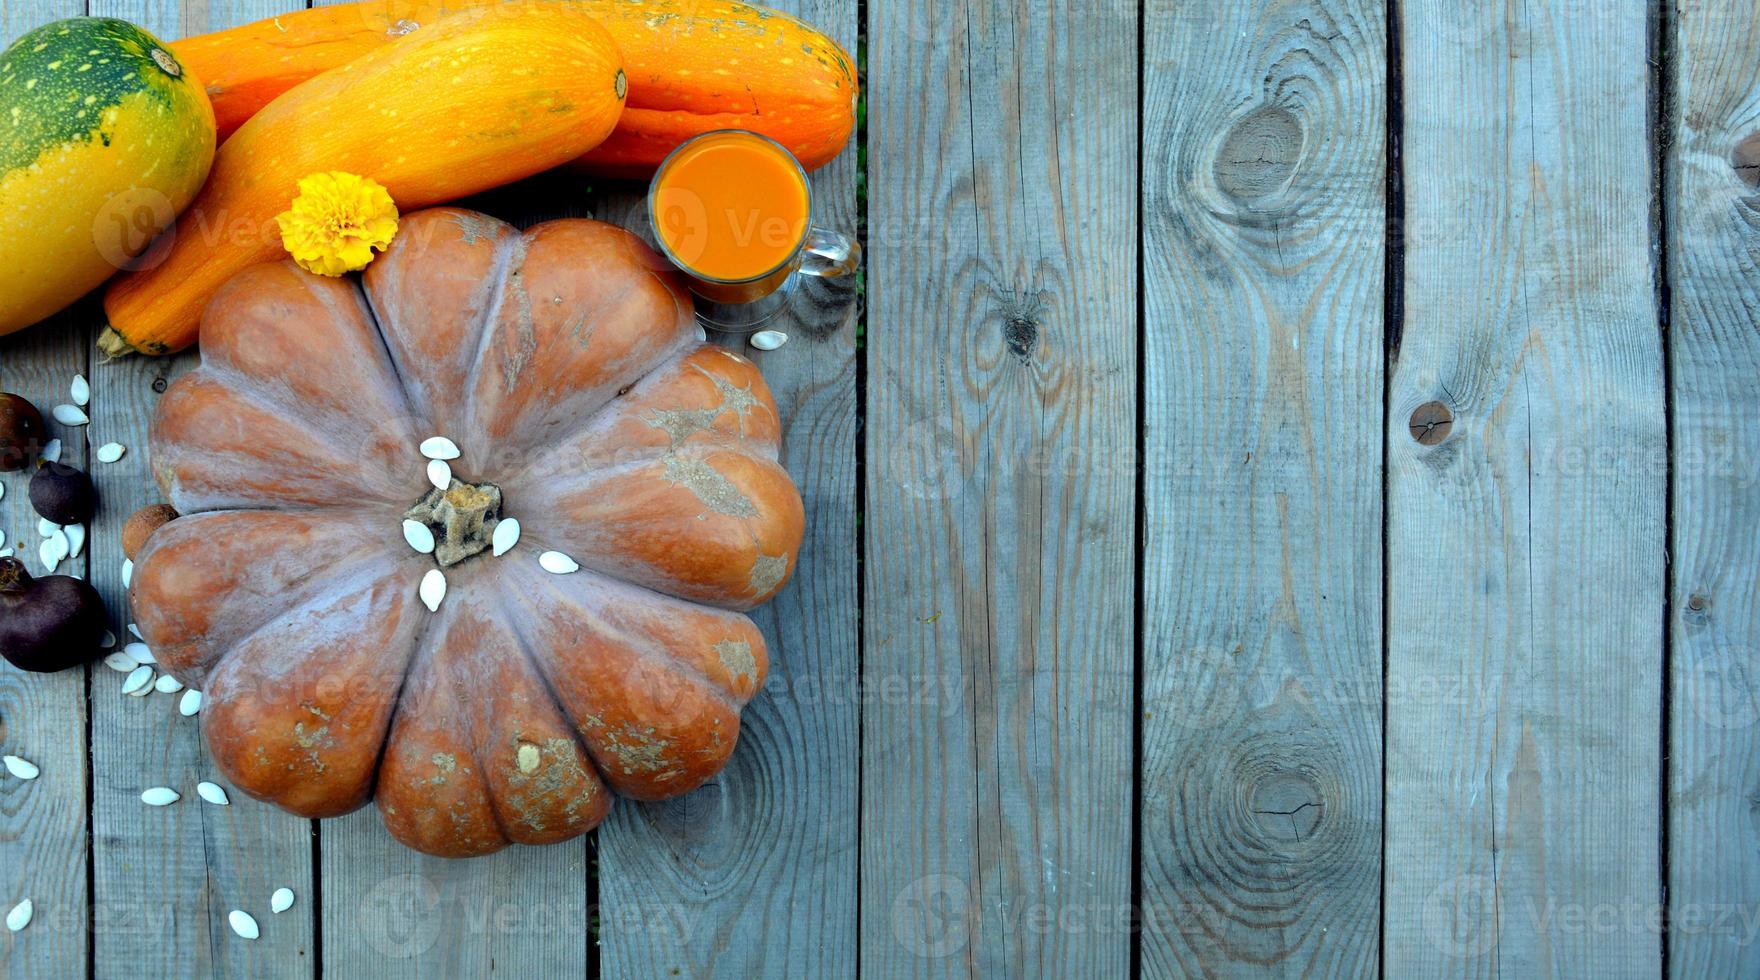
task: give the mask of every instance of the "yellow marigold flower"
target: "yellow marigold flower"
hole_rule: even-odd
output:
[[[374,250],[384,251],[398,230],[398,210],[386,189],[375,181],[350,173],[337,171],[310,175],[298,181],[298,193],[289,211],[276,216],[285,247],[299,266],[315,274],[334,277],[365,268],[374,258]]]

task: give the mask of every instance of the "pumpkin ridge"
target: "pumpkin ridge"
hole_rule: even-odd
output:
[[[614,395],[590,412],[577,430],[566,438],[553,443],[551,448],[565,452],[565,447],[602,436],[602,430],[616,420],[609,412],[618,399],[618,395]],[[622,387],[619,391],[632,391],[663,370],[680,363],[691,355],[701,344],[684,343],[672,353],[656,362],[649,370]],[[540,463],[540,458],[534,457],[508,476],[501,484],[505,487],[518,484],[528,476],[533,467]]]
[[[570,737],[578,748],[581,758],[592,770],[593,777],[598,780],[606,793],[616,795],[606,780],[599,761],[582,735],[580,723],[568,709],[539,657],[528,633],[526,620],[518,616],[505,616],[502,621],[517,642],[528,667],[549,698],[558,716],[566,722]],[[494,578],[494,588],[503,601],[519,599],[509,591],[505,575]]]
[[[418,417],[412,405],[408,389],[399,367],[388,346],[377,314],[360,280],[356,277],[350,280],[350,292],[358,308],[369,326],[374,349],[395,383],[404,416],[413,422]],[[322,304],[334,314],[338,313],[333,294],[313,288],[309,288]],[[316,285],[308,282],[308,287]]]
[[[391,699],[391,708],[377,742],[372,771],[367,783],[369,799],[377,801],[387,748],[395,731],[404,706],[404,695],[411,678],[424,658],[431,637],[444,635],[433,629],[435,622],[443,617],[429,615],[424,617],[416,629],[413,647],[407,659],[395,693]]]
[[[201,677],[178,677],[186,683],[201,688],[209,678],[258,636],[304,613],[308,613],[320,603],[334,595],[320,590],[298,596],[292,603],[278,606],[266,619],[243,629],[205,669]],[[356,586],[356,591],[393,575],[406,560],[370,552],[353,564],[340,567],[332,565],[317,567],[277,597],[284,598],[294,594],[294,586],[313,584],[321,573],[336,572],[336,578],[327,584],[339,586]],[[272,598],[258,593],[248,593],[261,598]]]
[[[532,248],[545,233],[561,234],[584,219],[556,219],[535,225],[515,236],[521,243],[519,267],[496,271],[496,305],[479,340],[479,348],[465,387],[468,404],[466,413],[470,429],[478,434],[488,432],[484,411],[501,408],[501,399],[494,399],[486,410],[481,386],[492,345],[501,334],[498,328],[507,293],[518,288],[523,332],[529,334],[536,325],[530,294],[521,277]],[[693,314],[686,314],[681,287],[648,264],[641,269],[652,282],[657,283],[671,300],[674,326],[673,335],[644,370],[618,366],[623,382],[616,391],[607,390],[602,400],[572,407],[575,414],[582,422],[581,428],[590,427],[621,394],[685,357],[693,350],[692,335],[682,324],[695,322]],[[578,320],[618,310],[618,302],[638,291],[634,283],[626,283],[616,295],[596,306],[578,311]],[[625,240],[625,244],[648,250],[646,243],[628,231],[608,223],[585,219]],[[528,355],[536,358],[551,350],[557,338],[551,337],[547,346],[535,347]],[[513,433],[522,446],[531,444],[530,434]],[[507,383],[503,388],[510,392],[514,385]]]
[[[593,747],[583,734],[586,724],[583,719],[577,718],[566,702],[559,694],[553,677],[536,650],[527,631],[525,622],[517,617],[510,617],[509,624],[519,641],[522,653],[530,659],[536,673],[561,717],[567,722],[571,736],[580,748],[583,758],[591,768],[594,775],[614,797],[620,795],[613,788],[607,772],[608,764]]]
[[[655,643],[645,640],[639,642],[633,638],[629,631],[612,625],[600,616],[588,613],[594,626],[601,635],[616,639],[631,649],[643,652],[657,651],[660,657],[674,664],[701,681],[703,686],[728,707],[737,716],[749,701],[742,701],[705,672],[701,667],[684,659],[664,643]],[[640,589],[644,587],[589,568],[583,564],[581,571],[592,571],[593,576],[604,582]],[[553,595],[568,599],[568,594],[561,589],[560,583],[547,576],[536,580]],[[672,601],[684,603],[690,600],[664,593],[654,592]]]
[[[259,410],[286,419],[309,437],[313,448],[336,459],[350,459],[360,455],[360,447],[344,445],[334,441],[344,435],[342,425],[356,423],[356,419],[315,418],[303,413],[303,409],[235,368],[217,362],[203,365],[185,376],[192,384],[207,382],[220,386],[229,394]],[[395,504],[399,498],[392,496],[393,488],[388,486],[376,490],[365,479],[354,489],[380,503]],[[193,450],[188,445],[179,445],[177,454],[224,463],[230,456],[205,447]],[[249,508],[220,508],[216,509],[285,510],[297,509],[284,500],[264,500]],[[206,511],[198,507],[192,510],[175,501],[180,512],[198,513]],[[350,500],[344,506],[355,506],[356,501]],[[315,509],[324,509],[324,505],[313,505]],[[379,474],[390,480],[391,474]],[[414,441],[413,431],[408,437]]]
[[[465,379],[463,390],[465,424],[468,431],[475,433],[483,431],[478,415],[477,392],[482,370],[510,289],[519,287],[525,324],[531,324],[530,299],[519,279],[528,251],[528,233],[523,232],[505,236],[495,243],[497,252],[490,280],[493,285],[493,298],[487,306],[476,337],[476,351]]]
[[[391,672],[360,671],[345,676],[364,685],[364,689],[335,691],[336,670],[363,664],[378,668],[393,649],[409,657],[429,619],[413,610],[420,605],[400,581],[404,573],[394,568],[373,579],[368,588],[330,593],[274,620],[288,643],[278,644],[261,629],[246,641],[233,645],[208,678],[204,690],[213,703],[204,707],[203,732],[215,761],[232,782],[251,795],[306,817],[334,816],[354,810],[371,798],[391,718],[397,711],[403,678],[400,674],[395,690],[374,687],[375,680],[390,682]],[[360,642],[359,616],[367,606],[395,611],[376,620],[390,631],[371,650]],[[337,720],[364,709],[373,715],[383,711],[382,727],[330,731]],[[286,751],[291,741],[305,756],[285,768],[266,766],[265,748]],[[292,619],[296,613],[313,612],[312,623],[324,632],[312,643]],[[361,764],[345,784],[330,781],[332,764],[344,775],[354,768],[349,763]],[[255,744],[256,754],[244,753],[242,744]],[[335,756],[320,756],[328,749],[338,749]]]
[[[144,635],[173,677],[199,689],[234,649],[289,614],[304,609],[320,599],[320,590],[332,576],[354,575],[382,560],[388,573],[392,559],[376,549],[363,549],[326,565],[315,564],[272,596],[253,589],[233,589],[249,595],[283,600],[260,616],[217,617],[209,622],[201,636],[167,642],[158,617],[157,605],[146,603],[137,616]],[[229,508],[182,515],[180,528],[152,537],[136,557],[137,582],[153,582],[162,548],[187,543],[188,538],[180,538],[208,521],[235,516],[274,516],[291,512],[248,508]],[[184,653],[202,653],[202,647],[213,646],[213,633],[223,629],[222,637],[231,636],[223,650],[205,658],[187,658]],[[165,561],[189,561],[190,551],[165,556]],[[210,552],[199,552],[204,559]]]
[[[500,845],[491,851],[504,849],[515,842],[496,800],[496,796],[488,780],[485,748],[480,741],[475,719],[462,717],[455,719],[457,732],[475,769],[473,774],[483,796],[494,829],[500,838]],[[455,602],[446,604],[438,616],[431,617],[434,621],[428,634],[437,637],[437,643],[445,643],[463,604]],[[429,647],[420,665],[412,664],[405,674],[405,685],[415,678],[417,670],[424,668],[440,670],[435,658],[439,656],[435,647]],[[465,699],[462,692],[454,691],[461,701]],[[375,799],[377,795],[377,772],[375,772]],[[390,732],[395,732],[395,727],[388,729],[388,739]],[[437,682],[444,683],[445,678],[437,678]]]

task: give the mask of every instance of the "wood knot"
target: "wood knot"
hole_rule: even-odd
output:
[[[1446,439],[1452,430],[1453,415],[1450,409],[1440,401],[1432,401],[1419,406],[1412,414],[1408,422],[1408,428],[1412,437],[1422,445],[1434,446]]]
[[[1319,786],[1305,773],[1290,771],[1270,771],[1255,780],[1250,792],[1250,811],[1257,827],[1267,838],[1287,842],[1298,842],[1312,839],[1324,815],[1325,801]]]
[[[1305,141],[1305,131],[1299,119],[1287,109],[1280,106],[1261,106],[1236,121],[1222,140],[1214,166],[1215,179],[1218,187],[1231,198],[1244,202],[1258,201],[1282,192],[1289,184],[1300,161]]]
[[[1002,338],[1010,353],[1022,362],[1030,360],[1040,338],[1043,312],[1047,293],[1042,290],[1004,291],[993,292],[998,305],[995,314],[1001,321]]]
[[[1732,156],[1731,163],[1739,179],[1752,188],[1760,188],[1760,131],[1748,136],[1738,144]]]

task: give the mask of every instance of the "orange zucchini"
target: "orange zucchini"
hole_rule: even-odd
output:
[[[132,351],[159,355],[187,348],[196,341],[200,316],[208,300],[231,276],[248,266],[286,256],[273,218],[291,205],[300,178],[321,171],[346,171],[375,179],[386,187],[401,210],[409,211],[466,196],[558,166],[603,142],[621,114],[626,83],[614,41],[593,17],[562,6],[523,6],[462,12],[286,91],[236,132],[217,153],[208,184],[176,225],[175,239],[159,265],[115,279],[104,298],[110,325],[99,346],[113,356]]]
[[[795,18],[767,8],[725,0],[556,0],[555,4],[590,13],[604,24],[620,47],[629,80],[628,109],[612,137],[579,161],[583,170],[613,176],[646,177],[681,140],[712,129],[741,128],[761,132],[789,148],[812,171],[840,153],[854,127],[858,84],[854,62],[835,41]],[[223,137],[285,89],[432,24],[443,14],[467,8],[516,6],[532,0],[374,0],[295,11],[255,23],[174,43],[173,51],[207,87]]]

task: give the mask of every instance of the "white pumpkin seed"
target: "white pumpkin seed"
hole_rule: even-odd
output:
[[[97,459],[103,463],[114,463],[120,460],[126,452],[126,447],[119,443],[111,442],[100,447],[95,454]]]
[[[144,666],[137,667],[129,673],[122,686],[122,693],[126,695],[137,696],[144,694],[149,687],[154,675],[153,669],[149,666]]]
[[[87,380],[82,374],[76,374],[70,386],[70,396],[75,405],[84,407],[89,404],[90,396],[90,388]]]
[[[788,341],[788,335],[780,331],[772,330],[764,330],[753,334],[750,339],[751,346],[760,350],[769,351],[777,349]]]
[[[125,559],[122,565],[121,574],[121,582],[126,589],[131,586],[132,573],[134,564],[132,560]]]
[[[278,914],[291,908],[294,902],[294,894],[291,889],[283,887],[275,890],[271,897],[270,904],[272,912]]]
[[[445,460],[431,460],[427,467],[427,476],[430,482],[437,488],[443,491],[449,489],[451,478],[451,468]]]
[[[520,538],[521,526],[518,520],[513,518],[509,518],[499,521],[492,535],[492,556],[501,556],[513,548]]]
[[[424,576],[419,587],[419,595],[422,601],[430,611],[437,611],[445,595],[447,584],[443,573],[438,569],[430,569]]]
[[[696,326],[697,339],[701,342],[707,342],[707,332],[704,326],[699,322]]]
[[[5,755],[2,760],[8,772],[19,779],[30,780],[37,778],[40,772],[39,768],[28,761],[13,755]]]
[[[67,539],[58,532],[55,536],[43,540],[39,546],[39,558],[44,568],[44,574],[53,574],[59,562],[66,557]]]
[[[106,649],[115,647],[117,642],[117,638],[113,632],[106,630],[102,640],[102,647]]]
[[[155,682],[154,689],[160,693],[176,693],[184,689],[184,685],[170,674],[161,674]]]
[[[103,662],[107,667],[120,672],[131,673],[138,666],[130,656],[120,651],[106,656]]]
[[[130,623],[127,627],[127,631],[138,639],[144,639],[143,635],[138,627],[138,624]]]
[[[40,537],[47,538],[51,537],[62,530],[61,525],[55,523],[45,518],[39,518],[38,527],[38,532]]]
[[[131,642],[124,647],[123,652],[138,664],[153,664],[157,662],[149,646],[143,642]]]
[[[181,797],[177,792],[167,787],[155,787],[144,791],[141,795],[142,802],[148,805],[158,807],[167,806],[178,801]]]
[[[32,900],[25,899],[13,907],[6,916],[6,925],[9,931],[16,933],[27,927],[31,921],[34,913],[34,906]]]
[[[83,551],[87,536],[87,527],[83,524],[73,524],[67,526],[63,532],[67,541],[69,557],[77,558]]]
[[[402,523],[402,530],[406,541],[416,552],[424,554],[431,554],[435,550],[436,540],[432,531],[428,526],[417,521],[405,519]]]
[[[88,424],[90,420],[85,411],[78,406],[70,404],[55,405],[52,411],[52,416],[59,423],[66,426],[82,426]]]
[[[242,938],[252,940],[259,938],[260,932],[257,922],[252,916],[240,910],[231,910],[228,917],[229,923],[233,931]]]
[[[539,562],[542,568],[549,572],[556,574],[568,574],[577,571],[580,566],[576,561],[566,554],[556,551],[546,551],[540,555]]]
[[[420,451],[423,456],[431,460],[453,460],[459,458],[460,450],[452,440],[442,436],[435,436],[423,441],[420,446]]]
[[[205,801],[211,804],[224,806],[229,804],[229,798],[222,787],[212,782],[204,781],[198,783],[197,788],[198,795]]]
[[[62,441],[57,438],[50,440],[44,447],[42,454],[42,460],[49,462],[59,462],[62,450]]]
[[[184,692],[179,703],[179,713],[185,717],[192,717],[200,711],[204,698],[203,694],[200,690],[190,689]]]

